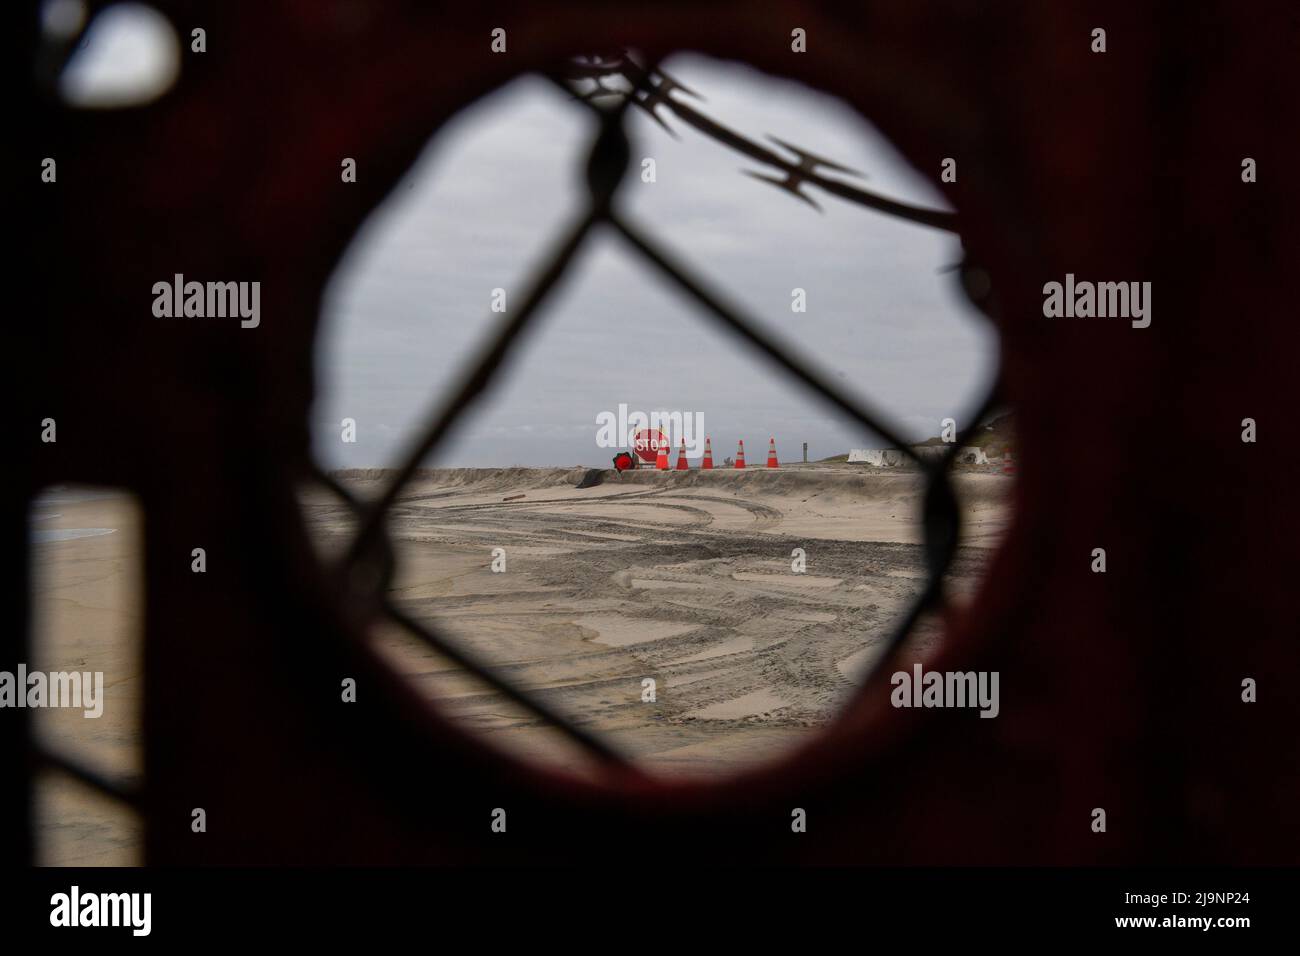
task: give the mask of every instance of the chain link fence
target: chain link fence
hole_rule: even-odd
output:
[[[867,209],[937,229],[956,232],[955,214],[902,203],[824,175],[822,169],[854,174],[853,170],[772,137],[775,144],[798,158],[794,160],[715,121],[681,99],[695,93],[655,66],[641,66],[631,54],[579,58],[548,76],[565,94],[583,102],[598,117],[599,129],[589,149],[586,171],[587,204],[574,223],[552,242],[543,264],[528,281],[522,305],[466,368],[446,402],[430,410],[427,422],[377,496],[365,502],[319,466],[316,476],[355,512],[359,526],[336,571],[350,591],[459,667],[562,732],[600,762],[628,769],[627,759],[608,742],[495,671],[431,625],[413,619],[388,597],[397,562],[388,531],[389,512],[423,462],[439,447],[459,418],[495,380],[506,357],[516,348],[581,247],[601,232],[612,233],[657,276],[693,298],[710,318],[746,342],[849,419],[869,429],[902,451],[926,478],[922,519],[926,584],[890,635],[879,659],[883,661],[909,634],[921,616],[945,606],[943,578],[957,547],[961,517],[948,474],[959,450],[998,403],[997,379],[967,419],[967,426],[940,457],[920,457],[882,411],[837,387],[813,362],[770,337],[740,308],[689,264],[676,259],[645,230],[616,210],[614,204],[631,162],[631,148],[625,128],[629,109],[640,109],[672,133],[660,110],[715,141],[773,170],[775,175],[748,173],[820,209],[804,188],[814,188]],[[984,273],[965,262],[959,266],[966,289],[977,302],[988,292]]]

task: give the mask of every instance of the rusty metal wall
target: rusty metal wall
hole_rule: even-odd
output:
[[[1300,790],[1293,683],[1300,621],[1289,583],[1297,526],[1290,438],[1297,191],[1292,180],[1297,14],[1285,4],[805,3],[474,5],[305,1],[281,4],[158,3],[182,34],[203,25],[209,52],[184,58],[178,87],[147,109],[87,116],[52,103],[33,72],[33,9],[10,37],[16,134],[10,197],[24,294],[8,335],[17,467],[6,478],[7,545],[26,566],[25,503],[53,481],[94,481],[138,493],[146,516],[146,780],[139,796],[150,862],[568,861],[623,857],[631,848],[718,860],[906,862],[1295,862],[1298,829],[1281,827]],[[317,562],[297,511],[293,482],[310,478],[307,421],[320,290],[356,228],[450,114],[521,72],[549,68],[570,54],[628,45],[655,57],[685,48],[737,59],[840,95],[867,116],[924,172],[960,156],[959,183],[939,184],[957,208],[966,255],[993,275],[1005,397],[1016,407],[1019,447],[1015,524],[973,609],[954,619],[937,669],[1000,670],[1004,702],[999,720],[956,722],[888,706],[888,682],[872,681],[836,725],[789,760],[716,786],[655,782],[615,770],[596,784],[522,766],[481,747],[442,719],[367,648],[342,589]],[[152,283],[175,273],[262,281],[261,328],[158,322],[150,312]],[[1043,320],[1042,285],[1067,273],[1154,283],[1153,326]],[[25,581],[9,581],[5,657],[24,658]],[[2,786],[7,820],[27,814],[26,780],[9,777]],[[511,807],[511,840],[494,840],[484,821],[491,807]],[[357,676],[364,692],[346,711],[337,705],[340,676]],[[197,793],[221,835],[190,833]],[[5,712],[3,743],[23,748],[22,712]],[[42,188],[39,161],[59,156],[59,188]],[[338,182],[342,155],[365,171],[354,187]],[[208,548],[208,574],[188,572],[194,541]],[[1084,441],[1100,464],[1081,470],[1067,456]],[[509,28],[509,54],[489,53],[492,27]],[[38,422],[58,418],[58,445],[40,444]],[[808,30],[809,54],[790,53],[791,27]],[[1088,573],[1089,553],[1107,547],[1108,574]],[[789,832],[792,806],[808,809],[808,833]],[[1108,53],[1089,52],[1092,27],[1108,29]],[[1108,808],[1108,833],[1090,832],[1091,808]],[[1259,703],[1241,703],[1242,678],[1259,680]],[[1259,442],[1240,442],[1243,417],[1260,421]],[[1259,182],[1241,182],[1244,156],[1258,160]],[[29,841],[16,827],[11,858],[25,859]]]

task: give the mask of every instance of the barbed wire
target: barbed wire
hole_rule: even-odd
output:
[[[679,92],[703,100],[702,96],[658,67],[642,67],[628,51],[612,55],[573,59],[555,75],[569,83],[572,96],[587,103],[611,97],[627,98],[669,134],[679,138],[658,111],[660,107],[699,132],[755,161],[778,170],[783,174],[775,177],[754,171],[744,171],[746,175],[779,188],[819,211],[822,207],[802,189],[805,184],[818,187],[831,195],[905,220],[956,233],[956,214],[905,203],[822,174],[821,168],[866,179],[863,173],[768,133],[768,139],[798,159],[794,161],[709,116],[672,94]],[[626,84],[625,88],[610,87],[606,82],[614,77]],[[575,88],[577,84],[591,84],[587,89]]]

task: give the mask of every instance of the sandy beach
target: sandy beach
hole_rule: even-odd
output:
[[[392,597],[408,615],[437,627],[458,645],[658,774],[717,776],[775,756],[827,721],[872,664],[876,651],[925,583],[919,539],[920,474],[827,463],[768,470],[612,473],[598,487],[576,489],[584,469],[430,470],[410,485],[393,510],[391,530],[400,563]],[[398,668],[455,720],[498,746],[580,772],[588,766],[584,756],[558,734],[398,628],[383,628],[379,644]],[[1008,480],[991,468],[954,475],[963,508],[964,536],[949,582],[957,596],[972,589],[1003,529]],[[304,507],[312,529],[331,553],[341,548],[349,523],[347,511],[323,493],[311,495]],[[356,494],[370,497],[381,488],[382,472],[339,473]],[[921,651],[937,636],[928,622],[912,638]],[[493,572],[494,549],[503,549],[505,571]],[[793,571],[795,549],[802,549],[807,567]],[[654,701],[646,700],[646,679],[654,681]]]
[[[851,693],[925,580],[919,543],[919,473],[831,463],[774,470],[606,473],[601,485],[576,489],[585,468],[422,470],[393,508],[391,528],[400,563],[391,598],[409,615],[436,628],[468,653],[657,774],[715,777],[778,756],[824,724]],[[104,671],[104,714],[95,720],[69,709],[35,712],[39,739],[97,768],[127,777],[141,773],[141,543],[139,510],[128,495],[92,489],[53,489],[32,510],[35,594],[32,669]],[[373,637],[386,657],[450,718],[492,746],[580,773],[591,772],[591,760],[567,738],[393,624],[379,624]],[[44,773],[37,788],[39,859],[44,864],[120,865],[139,862],[141,831],[135,816],[60,774]],[[1010,481],[991,468],[954,474],[965,527],[949,583],[958,597],[973,590],[1004,525]],[[326,556],[339,553],[353,524],[346,508],[324,488],[303,493],[303,518]],[[378,493],[386,472],[351,471],[337,477],[363,498]],[[922,656],[940,635],[928,621],[910,639]],[[804,571],[793,570],[796,548],[803,551]]]

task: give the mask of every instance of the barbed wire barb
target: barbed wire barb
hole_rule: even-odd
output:
[[[556,78],[577,98],[589,101],[595,97],[594,91],[582,96],[573,89],[573,81],[597,81],[602,77],[618,75],[631,84],[631,90],[621,93],[677,141],[680,137],[661,115],[659,107],[663,107],[683,123],[761,164],[772,167],[784,175],[776,178],[741,169],[743,173],[784,190],[820,212],[822,206],[800,188],[805,182],[838,197],[908,221],[952,232],[956,232],[956,215],[950,212],[917,206],[888,198],[855,185],[822,175],[821,168],[867,179],[865,174],[768,134],[769,140],[798,157],[796,162],[717,121],[672,95],[676,90],[702,100],[703,96],[655,66],[643,67],[627,52],[619,57],[571,60]]]

